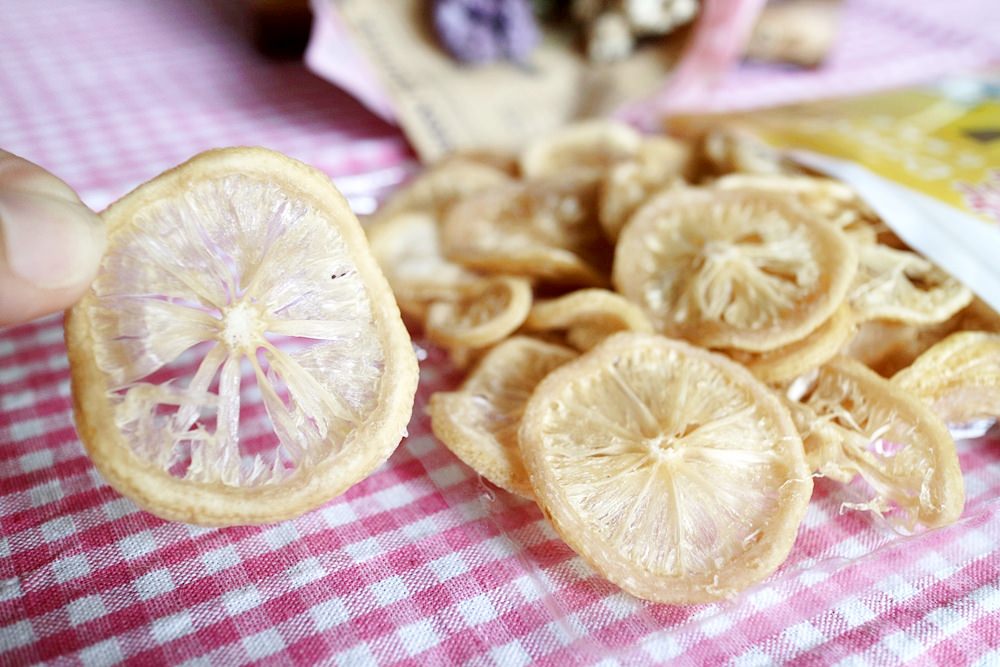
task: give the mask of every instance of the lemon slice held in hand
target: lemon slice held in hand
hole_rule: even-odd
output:
[[[401,439],[410,416],[417,379],[416,358],[392,294],[369,251],[360,224],[326,175],[265,148],[238,148],[207,152],[137,188],[102,213],[108,228],[108,248],[94,285],[68,316],[66,329],[77,429],[95,465],[112,486],[160,517],[205,525],[255,524],[297,516],[344,491],[386,459]],[[263,404],[253,437],[247,437],[247,403]]]

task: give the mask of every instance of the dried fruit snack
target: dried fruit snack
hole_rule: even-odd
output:
[[[524,330],[531,332],[564,330],[569,343],[581,350],[587,350],[611,334],[625,330],[649,333],[653,331],[651,323],[640,308],[617,293],[597,288],[591,288],[574,291],[558,298],[535,301],[524,324]]]
[[[892,379],[893,384],[912,393],[929,405],[936,414],[949,424],[965,424],[975,420],[1000,417],[1000,333],[969,331],[950,335],[923,352],[911,365],[898,372]]]
[[[544,282],[572,286],[606,286],[611,254],[596,219],[595,205],[597,186],[574,175],[493,188],[463,200],[452,207],[442,226],[442,244],[446,257],[476,271],[527,276]]]
[[[587,177],[599,179],[607,168],[617,162],[631,158],[638,153],[642,144],[642,136],[628,125],[606,120],[593,120],[570,125],[547,136],[538,138],[523,150],[520,161],[521,171],[525,178],[534,179],[560,176],[568,171],[576,171]]]
[[[489,481],[512,493],[529,498],[534,496],[521,458],[518,442],[518,430],[524,408],[536,385],[551,371],[578,356],[573,350],[523,336],[515,336],[501,343],[488,352],[468,376],[459,390],[452,392],[437,392],[431,398],[429,410],[434,433],[452,452]]]
[[[958,518],[964,505],[964,486],[954,442],[944,423],[921,401],[897,385],[879,376],[859,362],[847,357],[838,357],[789,386],[789,399],[800,401],[806,409],[793,410],[811,464],[820,474],[846,483],[857,477],[863,479],[871,491],[869,499],[854,506],[885,515],[904,529],[912,529],[918,525],[933,527],[950,523]]]
[[[447,301],[454,300],[479,288],[479,276],[444,258],[440,246],[438,223],[432,214],[425,212],[406,212],[393,216],[380,216],[366,228],[371,250],[388,281],[403,313],[422,321],[431,302],[438,300]]]
[[[971,302],[973,296],[971,291],[945,272],[917,254],[879,244],[858,244],[859,269],[847,298],[860,321],[875,319],[922,325],[938,323],[946,320]]]
[[[69,313],[66,328],[76,420],[80,436],[96,467],[111,485],[160,517],[205,525],[253,524],[297,516],[344,491],[388,458],[403,434],[411,412],[417,379],[416,359],[390,289],[369,252],[361,226],[325,174],[265,149],[241,148],[207,152],[137,188],[102,213],[108,228],[108,249],[91,290]],[[256,383],[270,419],[270,446],[250,451],[242,437],[241,386]],[[171,365],[185,354],[201,357],[193,376],[170,374]],[[288,350],[282,340],[297,340]]]
[[[714,130],[701,144],[703,164],[691,160],[700,147],[667,137],[641,137],[622,125],[604,122],[574,127],[535,142],[520,155],[521,179],[502,161],[496,166],[509,180],[458,193],[410,220],[378,217],[372,243],[405,307],[416,301],[431,340],[446,346],[455,365],[471,369],[461,389],[434,395],[430,411],[436,435],[484,477],[513,493],[535,498],[563,538],[603,575],[639,597],[676,603],[702,602],[730,595],[767,576],[787,555],[811,487],[810,470],[868,492],[849,508],[873,510],[903,529],[945,525],[960,515],[965,494],[953,441],[939,418],[899,383],[891,383],[837,353],[857,354],[883,373],[896,370],[949,332],[970,328],[1000,328],[995,313],[984,314],[965,287],[905,246],[850,185],[803,173],[740,127]],[[983,379],[914,366],[930,393]],[[802,402],[776,396],[764,383],[790,386]],[[379,235],[395,224],[410,230],[387,243]],[[463,154],[438,162],[433,172],[474,158]],[[410,299],[428,283],[437,289],[433,299]],[[789,423],[807,444],[801,451],[790,444]],[[708,163],[701,185],[687,184]],[[686,338],[689,343],[662,338],[651,331]]]
[[[616,248],[612,282],[623,295],[641,305],[660,332],[683,337],[705,347],[733,348],[756,352],[772,350],[800,340],[829,318],[843,301],[856,270],[856,252],[841,231],[792,202],[764,193],[687,188],[669,190],[655,196],[639,209],[623,231]]]
[[[507,276],[497,276],[478,280],[476,288],[455,301],[441,301],[431,304],[427,312],[426,323],[426,333],[431,340],[443,345],[465,348],[481,348],[497,343],[518,329],[528,316],[532,302],[532,291],[530,282],[523,278]]]
[[[525,409],[520,431],[521,450],[537,500],[563,539],[602,575],[637,597],[667,603],[699,603],[726,597],[766,577],[787,557],[813,488],[801,441],[786,409],[770,391],[737,363],[679,341],[648,334],[623,333],[614,335],[589,352],[549,374],[537,387]]]
[[[848,305],[844,304],[826,321],[804,338],[782,347],[766,352],[754,353],[737,350],[725,351],[730,357],[746,366],[754,375],[763,381],[772,384],[779,384],[793,379],[825,363],[837,355],[850,338],[856,327],[853,313]]]

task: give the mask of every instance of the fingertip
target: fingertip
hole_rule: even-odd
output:
[[[9,272],[38,288],[52,290],[77,287],[92,281],[104,249],[105,239],[103,226],[99,218],[81,203],[68,201],[30,192],[0,190],[0,226],[4,247],[4,262]]]
[[[1,154],[0,159],[0,325],[12,324],[64,309],[80,298],[96,275],[106,243],[104,226],[99,217],[82,203],[64,183],[38,166],[10,154]]]
[[[42,290],[8,275],[0,274],[0,328],[18,325],[48,315],[66,310],[75,304],[81,298],[88,288],[87,284],[52,290]]]

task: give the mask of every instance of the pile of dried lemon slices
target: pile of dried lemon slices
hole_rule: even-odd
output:
[[[429,339],[449,349],[456,363],[471,370],[460,389],[434,394],[430,406],[434,433],[464,461],[497,486],[535,500],[566,542],[608,579],[640,598],[673,603],[694,603],[731,595],[771,574],[788,555],[818,474],[858,488],[868,494],[849,506],[874,511],[903,529],[954,522],[963,508],[964,492],[955,446],[944,421],[963,422],[1000,415],[1000,319],[958,282],[902,244],[852,190],[841,183],[801,173],[747,134],[720,129],[694,142],[642,136],[625,126],[603,121],[575,125],[531,145],[519,156],[461,153],[432,166],[393,197],[367,227],[370,244],[405,314],[422,325]]]

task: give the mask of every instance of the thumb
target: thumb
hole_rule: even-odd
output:
[[[72,189],[58,178],[36,165],[10,153],[0,150],[0,326],[18,323],[67,308],[79,299],[94,278],[104,249],[105,237],[103,224],[98,216],[84,205]]]

